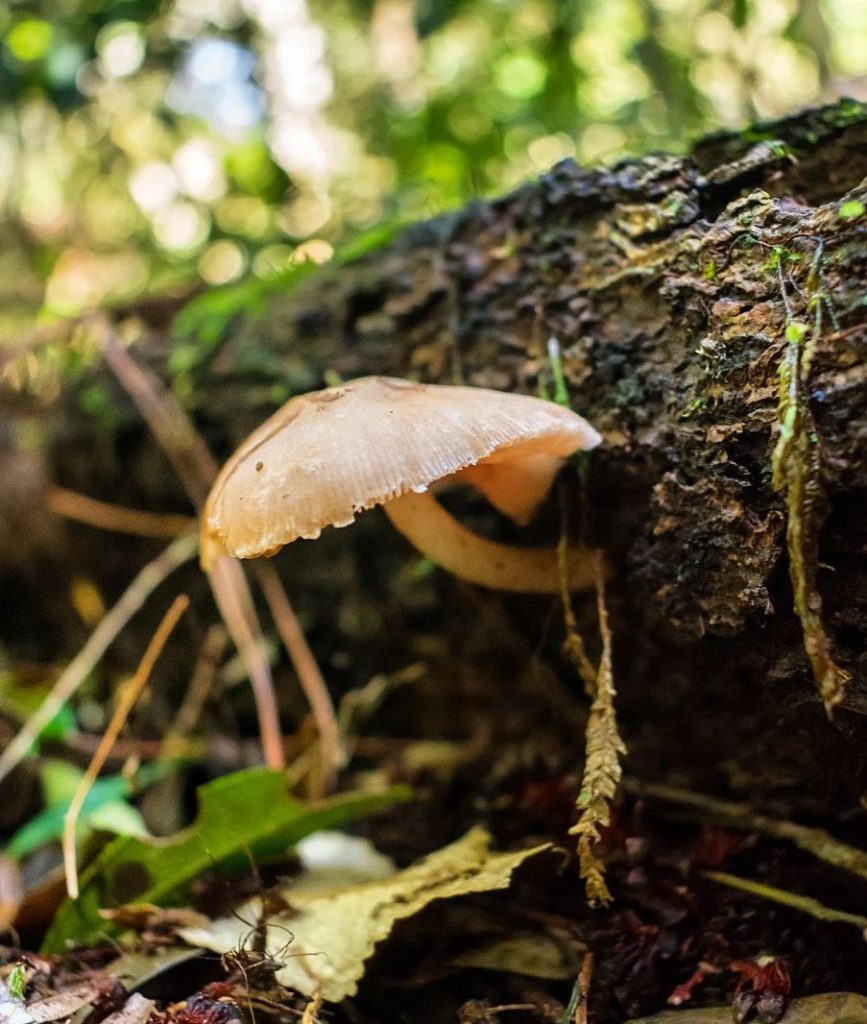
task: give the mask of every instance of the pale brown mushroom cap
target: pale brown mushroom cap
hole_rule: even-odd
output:
[[[525,522],[548,489],[563,459],[577,450],[595,447],[601,440],[597,432],[577,413],[542,399],[479,388],[420,384],[386,377],[369,377],[291,399],[243,443],[221,470],[205,506],[202,530],[202,558],[206,564],[220,550],[241,559],[271,554],[298,538],[316,539],[325,526],[348,526],[359,512],[413,491],[422,492],[435,482],[469,468],[466,481],[481,489],[499,509]]]

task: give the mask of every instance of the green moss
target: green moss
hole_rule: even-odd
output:
[[[787,304],[786,353],[779,367],[779,398],[778,407],[779,435],[772,457],[773,484],[775,489],[785,494],[787,509],[787,546],[795,609],[802,626],[804,645],[820,695],[828,712],[843,699],[849,675],[835,663],[830,642],[823,625],[822,601],[817,584],[818,562],[818,537],[821,521],[819,510],[821,499],[819,439],[807,397],[810,366],[822,330],[821,251],[819,247],[808,277],[808,307],[815,314],[812,326],[794,319]],[[777,262],[783,288],[782,265]]]
[[[704,279],[708,281],[714,281],[717,277],[717,269],[715,261],[711,260],[704,266],[703,275]]]
[[[767,272],[775,272],[782,268],[782,270],[802,260],[802,254],[794,251],[788,250],[781,246],[773,246],[761,269]]]
[[[839,218],[846,221],[855,220],[863,216],[867,208],[864,203],[858,200],[850,200],[842,203],[837,214]]]
[[[696,396],[684,407],[679,416],[680,420],[685,420],[689,419],[694,415],[705,405],[706,399],[703,397]]]
[[[834,106],[829,108],[824,114],[825,123],[837,128],[845,127],[863,121],[867,120],[867,104],[858,101],[849,97],[843,97]]]

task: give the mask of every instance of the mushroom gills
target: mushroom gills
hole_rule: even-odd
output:
[[[499,461],[494,458],[485,459],[454,474],[451,479],[458,483],[465,483],[480,491],[495,508],[521,526],[528,524],[549,492],[554,479],[564,462],[561,457],[544,453],[526,454],[521,460]]]

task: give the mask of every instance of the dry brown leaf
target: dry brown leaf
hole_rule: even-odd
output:
[[[64,1020],[80,1009],[90,1005],[98,999],[104,992],[104,977],[100,977],[99,981],[81,983],[71,986],[65,990],[28,1003],[26,1009],[32,1020],[38,1024],[47,1024],[54,1021]]]
[[[526,860],[548,848],[548,844],[516,852],[491,853],[489,836],[482,828],[474,828],[461,839],[387,879],[315,892],[296,892],[290,887],[281,893],[296,912],[269,919],[267,948],[271,954],[286,962],[277,975],[279,983],[309,996],[319,995],[331,1002],[339,1002],[355,993],[366,962],[379,942],[388,936],[397,921],[413,916],[433,901],[507,888],[514,870]],[[232,917],[214,921],[208,929],[184,929],[179,933],[185,941],[220,953],[239,948],[250,939],[250,927],[238,920],[256,921],[262,907],[255,900]]]
[[[514,973],[549,980],[573,981],[581,967],[583,950],[578,943],[560,938],[541,930],[533,931],[520,931],[481,943],[456,957],[452,962],[454,966]]]

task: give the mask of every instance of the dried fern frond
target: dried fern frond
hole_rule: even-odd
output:
[[[585,881],[588,903],[592,906],[607,904],[612,899],[605,881],[605,867],[595,850],[600,838],[600,830],[610,823],[610,808],[622,775],[621,756],[626,753],[626,748],[619,734],[615,709],[615,690],[612,666],[612,640],[605,597],[603,573],[601,569],[596,580],[599,627],[602,640],[602,650],[599,667],[595,677],[593,699],[587,722],[585,748],[585,767],[577,805],[582,812],[579,820],[569,833],[578,836],[580,874]]]

